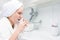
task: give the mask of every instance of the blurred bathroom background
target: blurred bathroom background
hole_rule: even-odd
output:
[[[32,37],[31,40],[35,40],[35,39],[32,39],[32,38],[34,38],[34,36],[35,34],[34,33],[36,33],[36,36],[37,36],[36,38],[37,38],[36,40],[40,40],[40,36],[37,36],[37,35],[40,35],[40,32],[42,35],[45,34],[44,36],[42,37],[43,39],[41,39],[42,40],[44,39],[45,40],[44,38],[45,35],[47,37],[46,34],[47,34],[47,32],[52,34],[50,34],[54,36],[53,38],[55,39],[52,39],[52,36],[51,37],[49,36],[49,38],[48,39],[46,38],[46,40],[60,40],[60,0],[18,0],[24,3],[24,11],[23,14],[26,19],[29,20],[30,23],[32,23],[34,26],[32,31],[36,31],[36,32],[32,33],[33,36]],[[4,3],[8,2],[8,1],[10,1],[10,0],[0,0],[0,13],[1,13],[2,7]],[[58,39],[57,36],[59,36]],[[36,32],[38,32],[37,34]],[[39,37],[39,39],[37,37]],[[45,32],[45,31],[47,31]],[[32,26],[32,25],[31,25]],[[43,31],[43,32],[42,32]],[[34,34],[34,35],[33,34]],[[30,36],[31,36],[31,35]],[[56,36],[56,37],[55,36]],[[51,38],[51,39],[50,39]]]

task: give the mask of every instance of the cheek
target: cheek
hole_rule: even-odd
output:
[[[21,15],[17,13],[15,15],[15,21],[19,19],[21,19]]]
[[[21,17],[18,13],[15,18],[15,20],[21,19]]]
[[[19,16],[20,20],[23,16],[21,15]]]
[[[18,17],[21,18],[21,15]]]
[[[18,19],[21,19],[23,17],[21,15],[23,14],[19,14],[17,15]]]
[[[18,15],[16,14],[14,17],[15,22],[18,18]]]

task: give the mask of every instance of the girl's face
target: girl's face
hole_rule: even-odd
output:
[[[11,15],[11,17],[13,24],[14,24],[24,16],[22,16],[23,12],[22,14],[23,10],[23,7],[21,7],[15,11],[13,15]]]

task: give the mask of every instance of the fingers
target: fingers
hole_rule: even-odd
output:
[[[22,18],[21,19],[19,24],[25,26],[27,26],[29,23],[26,19]]]
[[[30,23],[25,19],[23,19],[23,22],[25,23],[25,27],[26,26]]]
[[[21,30],[19,31],[24,30],[25,26],[26,28],[29,23],[26,19],[22,18],[19,24],[18,25],[18,29]]]

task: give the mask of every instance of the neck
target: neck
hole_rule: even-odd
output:
[[[14,28],[14,24],[12,19],[9,17],[8,18],[12,26],[12,28]]]

